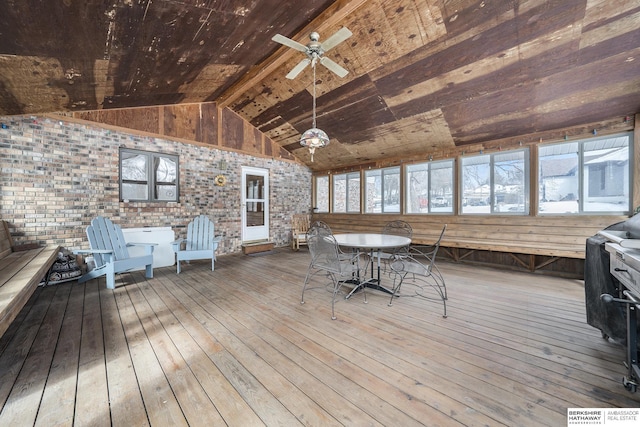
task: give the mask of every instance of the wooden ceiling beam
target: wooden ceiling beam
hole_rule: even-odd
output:
[[[218,97],[215,101],[220,108],[224,108],[230,105],[243,93],[252,87],[260,83],[271,73],[286,62],[292,55],[299,52],[285,46],[282,46],[272,55],[264,61],[250,69],[243,78],[238,81]],[[308,35],[311,31],[321,32],[332,26],[337,25],[349,15],[368,2],[368,0],[337,0],[317,17],[307,25],[298,33],[291,38],[296,39],[301,39],[303,35]]]

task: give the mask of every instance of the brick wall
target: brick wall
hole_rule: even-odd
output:
[[[293,213],[309,212],[311,204],[311,172],[304,166],[293,162],[256,157],[163,139],[129,134],[50,118],[29,116],[0,117],[0,218],[8,221],[15,244],[37,241],[41,244],[58,244],[67,248],[87,247],[84,229],[94,216],[102,215],[125,227],[160,226],[173,226],[177,237],[183,237],[185,225],[197,214],[206,214],[216,222],[217,233],[224,236],[218,254],[241,251],[241,166],[248,166],[268,169],[270,182],[270,238],[278,246],[287,245],[290,239],[290,218]],[[180,203],[119,202],[119,147],[123,147],[179,155],[180,181]],[[218,168],[220,159],[226,162],[227,185],[220,187],[213,185],[213,178],[221,172]]]

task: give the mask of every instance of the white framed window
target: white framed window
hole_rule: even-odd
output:
[[[119,153],[120,161],[120,201],[177,202],[179,198],[178,190],[179,186],[178,180],[179,174],[178,168],[179,162],[179,156],[121,148]]]
[[[370,170],[365,171],[365,213],[400,213],[400,197],[401,193],[400,186],[400,167],[391,167],[389,168]]]
[[[529,214],[529,153],[528,148],[510,151],[461,158],[461,184],[462,202],[461,213],[466,214],[485,214],[489,213],[510,214]]]
[[[593,138],[584,140],[544,145],[539,146],[538,179],[539,188],[538,195],[538,213],[543,214],[579,214],[583,213],[594,214],[628,214],[630,210],[632,187],[631,172],[629,162],[632,157],[631,133]]]
[[[360,213],[360,172],[349,172],[351,173],[338,174],[333,176],[333,212],[338,213]]]
[[[323,175],[321,176],[316,176],[314,190],[315,188],[314,201],[314,212],[323,213],[329,213],[329,175]]]
[[[407,165],[405,172],[405,213],[409,214],[424,213],[453,213],[454,189],[454,165],[453,160],[445,160],[443,161],[427,162],[423,163]]]

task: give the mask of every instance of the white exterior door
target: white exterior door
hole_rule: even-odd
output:
[[[269,240],[269,171],[266,169],[247,167],[242,167],[242,186],[243,190],[242,199],[242,241],[247,242],[263,240]]]

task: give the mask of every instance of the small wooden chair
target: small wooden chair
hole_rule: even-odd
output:
[[[176,256],[177,271],[178,275],[181,272],[180,261],[186,261],[206,259],[211,259],[212,271],[214,271],[215,253],[221,239],[222,238],[214,236],[214,223],[205,215],[200,215],[192,220],[187,227],[187,238],[179,239],[171,243]]]
[[[306,235],[309,229],[310,225],[310,214],[294,214],[292,217],[292,249],[297,251],[300,249],[300,245],[307,245],[307,237]]]
[[[126,243],[121,227],[106,218],[98,216],[92,220],[90,225],[85,229],[91,250],[75,250],[74,254],[92,254],[94,259],[95,268],[85,274],[78,279],[79,284],[105,274],[107,288],[115,289],[115,274],[124,272],[141,267],[145,267],[145,278],[153,278],[153,250],[156,245],[155,243]],[[145,256],[130,257],[127,248],[133,246],[145,246]]]

